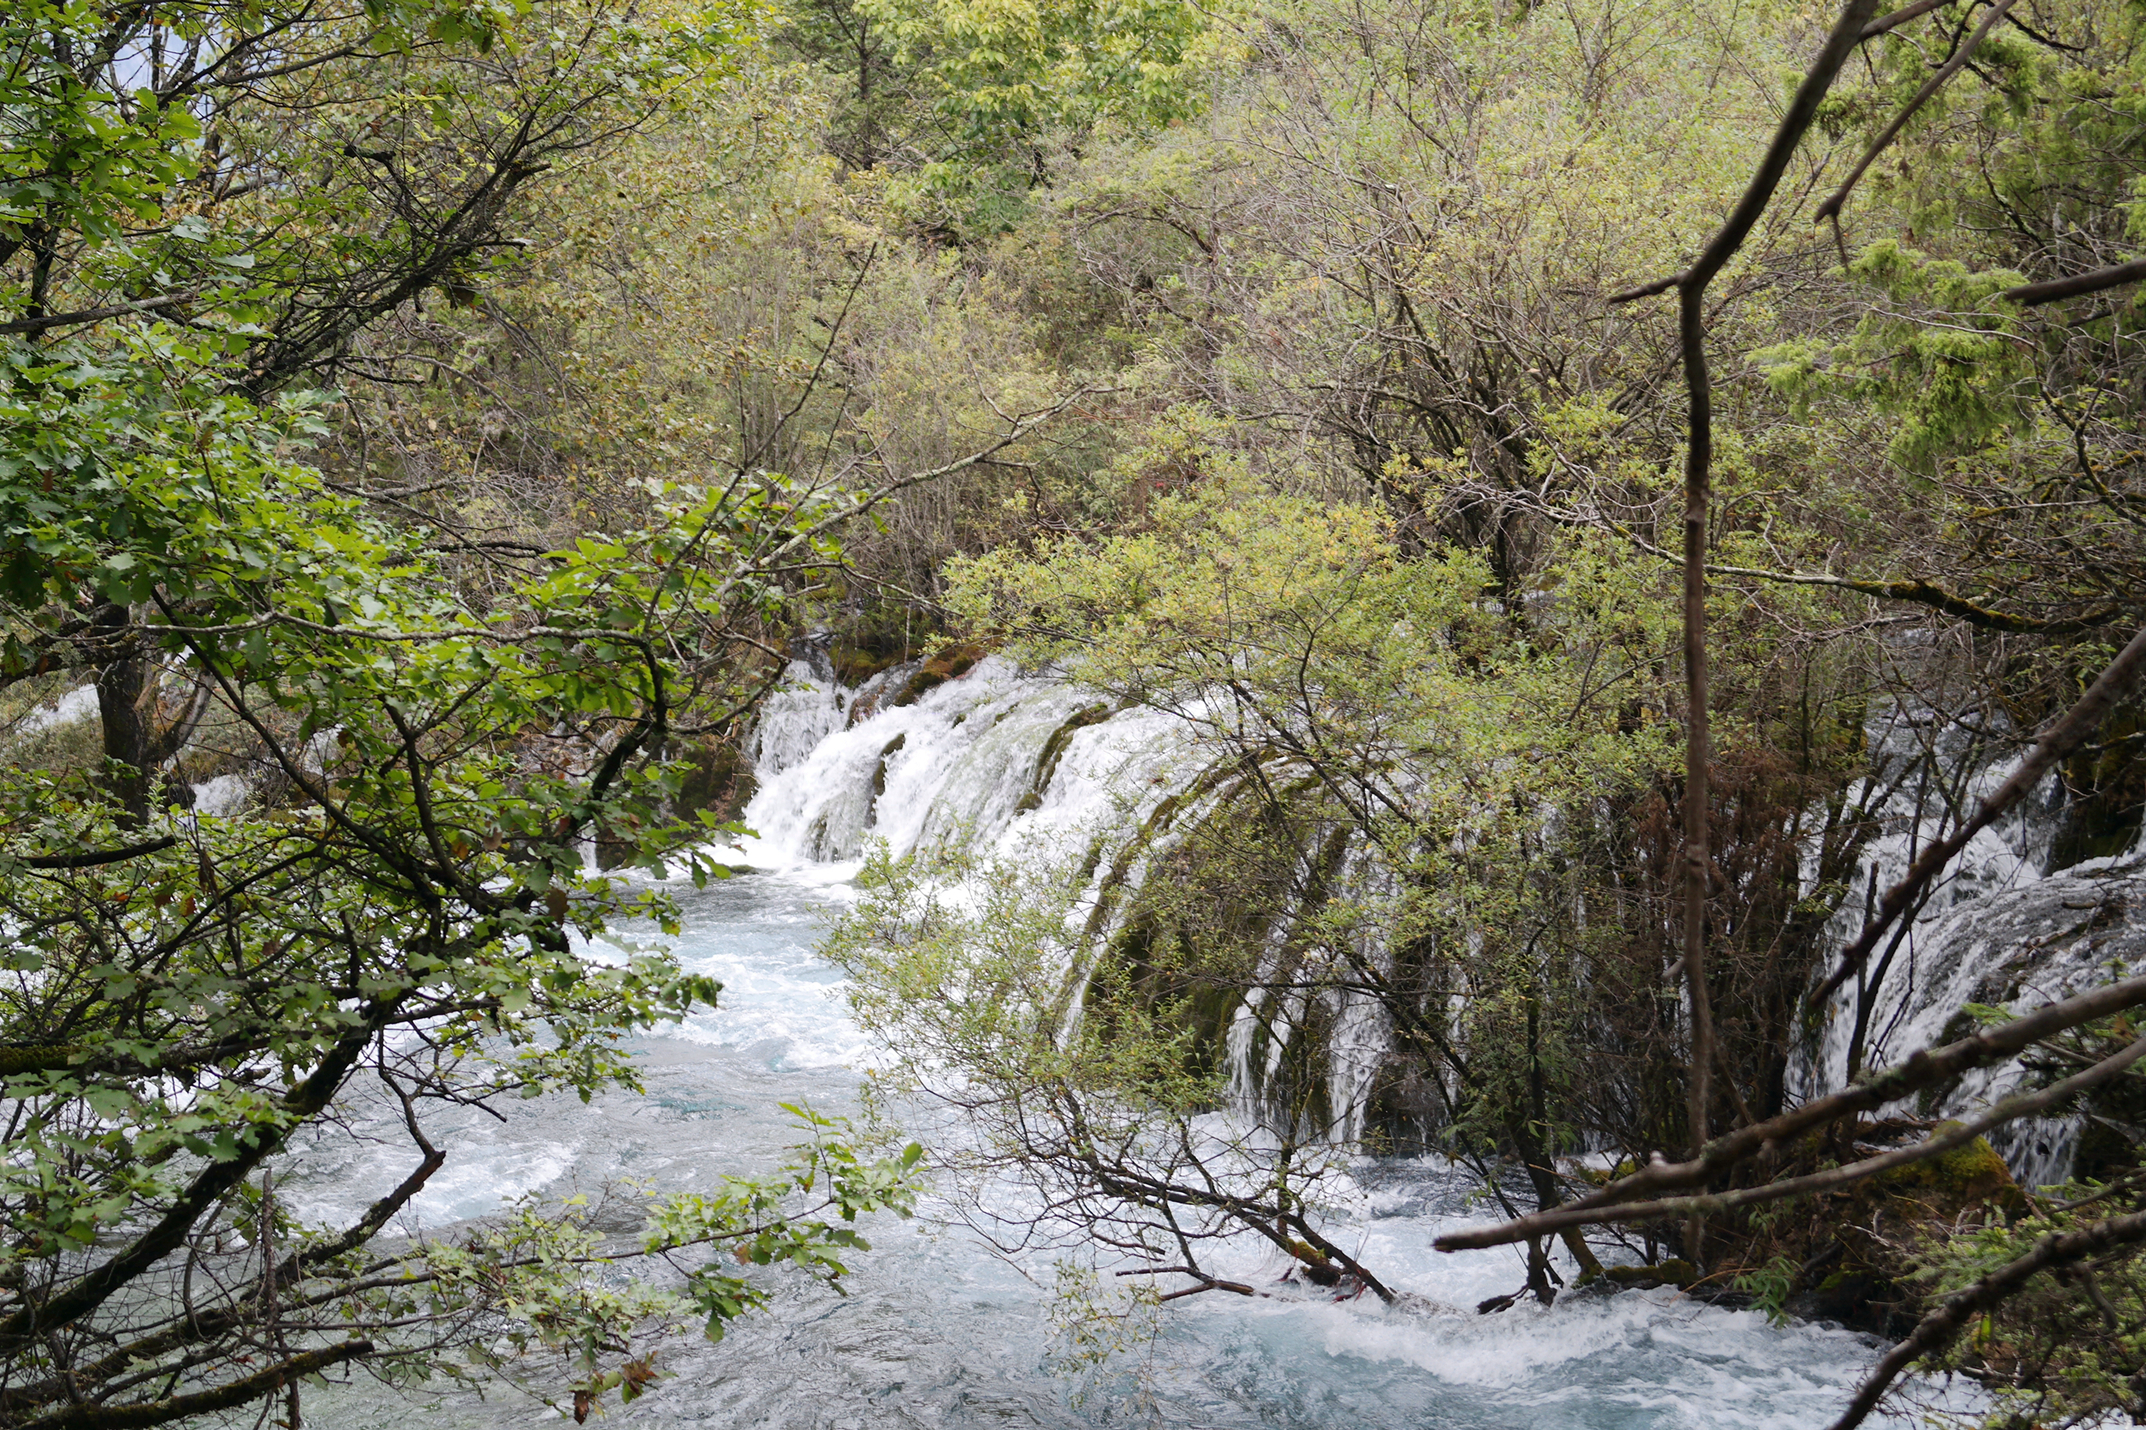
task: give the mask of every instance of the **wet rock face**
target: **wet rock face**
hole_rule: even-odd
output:
[[[1376,1151],[1403,1156],[1423,1155],[1440,1148],[1439,1134],[1446,1120],[1446,1101],[1432,1073],[1417,1059],[1397,1050],[1383,1059],[1372,1083],[1372,1091],[1365,1118],[1366,1140]]]
[[[2125,854],[2137,842],[2146,808],[2146,756],[2142,756],[2137,738],[2146,727],[2146,711],[2127,706],[2114,712],[2093,745],[2066,762],[2061,771],[2062,808],[2045,863],[2047,872],[2061,871],[2087,860]]]

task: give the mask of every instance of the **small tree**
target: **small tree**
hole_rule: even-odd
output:
[[[735,827],[677,809],[681,736],[734,724],[779,672],[762,658],[804,575],[834,559],[834,532],[887,491],[809,491],[752,466],[714,482],[647,485],[637,515],[553,550],[495,550],[332,488],[302,458],[325,430],[324,400],[292,385],[333,371],[361,327],[436,288],[460,295],[505,245],[513,203],[548,165],[645,120],[681,87],[720,73],[735,32],[714,12],[653,20],[605,7],[258,6],[18,6],[0,23],[7,146],[0,170],[0,686],[88,676],[97,691],[104,760],[89,767],[0,773],[0,1076],[8,1109],[0,1184],[0,1424],[147,1426],[286,1394],[292,1425],[304,1376],[358,1362],[392,1377],[486,1374],[519,1348],[555,1352],[539,1372],[580,1419],[607,1389],[635,1395],[653,1374],[643,1337],[688,1318],[715,1334],[764,1294],[736,1263],[785,1263],[833,1279],[865,1212],[908,1209],[914,1152],[872,1161],[817,1117],[792,1168],[650,1202],[631,1233],[599,1233],[587,1208],[534,1205],[454,1238],[380,1239],[450,1154],[425,1131],[430,1106],[637,1085],[620,1039],[715,1001],[719,988],[661,953],[592,958],[587,945],[626,919],[676,929],[669,895],[589,871],[591,840],[630,869],[720,876],[699,845]],[[346,1226],[304,1226],[277,1193],[281,1158],[366,1075],[403,1115],[412,1162],[401,1184]],[[211,727],[253,783],[235,812],[198,812],[173,760]],[[608,1269],[661,1254],[668,1289]]]

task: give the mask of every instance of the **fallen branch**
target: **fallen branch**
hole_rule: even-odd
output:
[[[1705,1185],[1722,1173],[1768,1149],[1843,1118],[1875,1110],[1923,1088],[1941,1085],[1968,1071],[2009,1059],[2045,1038],[2146,1003],[2146,976],[2100,987],[1935,1049],[1919,1049],[1901,1063],[1851,1088],[1714,1139],[1696,1157],[1676,1164],[1661,1159],[1568,1206],[1438,1238],[1433,1246],[1447,1252],[1510,1244],[1591,1219],[1579,1215]]]
[[[1241,1283],[1203,1276],[1199,1278],[1202,1284],[1163,1294],[1158,1299],[1158,1304],[1214,1290],[1222,1290],[1249,1297],[1260,1295],[1255,1288]]]

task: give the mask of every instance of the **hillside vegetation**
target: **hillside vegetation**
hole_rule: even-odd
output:
[[[158,1425],[271,1399],[294,1427],[305,1375],[518,1377],[576,1415],[645,1386],[662,1335],[723,1325],[770,1294],[751,1264],[840,1279],[862,1213],[913,1208],[923,1152],[810,1118],[791,1170],[617,1209],[530,1204],[461,1238],[398,1242],[383,1231],[441,1164],[428,1109],[637,1084],[620,1040],[720,996],[662,952],[596,959],[590,938],[677,911],[650,874],[718,878],[749,775],[740,751],[795,637],[820,632],[848,683],[933,655],[943,679],[989,649],[1180,721],[1212,756],[1212,799],[1088,965],[1060,945],[1094,870],[879,862],[831,946],[906,1082],[977,1114],[991,1172],[1031,1176],[1088,1236],[1163,1239],[1196,1290],[1218,1286],[1177,1217],[1267,1237],[1322,1284],[1379,1278],[1318,1235],[1319,1182],[1354,1151],[1441,1151],[1478,1169],[1547,1303],[1554,1242],[1587,1274],[1667,1279],[1904,1336],[1844,1425],[1911,1363],[1970,1369],[2017,1426],[2146,1413],[2146,1162],[2135,971],[2121,960],[2052,1011],[1971,1007],[1936,1054],[1870,1056],[1899,948],[1977,824],[2033,805],[2055,820],[2049,871],[2128,853],[2146,812],[2146,433],[2146,46],[2136,0],[1923,0],[1902,10],[1709,0],[645,0],[29,0],[0,17],[0,1080],[0,1426]],[[1336,990],[1374,1000],[1399,1050],[1356,1127],[1306,1060],[1270,1059],[1257,1138],[1208,1154],[1184,1130],[1242,1095],[1219,1051],[1235,1008],[1300,1025]],[[353,1226],[303,1226],[275,1191],[293,1145],[362,1094],[399,1110],[409,1176]],[[2017,1188],[1980,1134],[2070,1110],[2093,1131],[2064,1187]],[[2028,1083],[1972,1127],[1917,1118],[1973,1069],[2025,1055]],[[1827,1020],[1851,1024],[1844,1088],[1809,1084]],[[1871,851],[1903,807],[1919,833],[1896,885]]]

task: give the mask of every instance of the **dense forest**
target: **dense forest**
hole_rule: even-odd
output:
[[[1367,1158],[1445,1158],[1479,1193],[1440,1248],[1517,1247],[1513,1289],[1469,1313],[1668,1285],[1693,1301],[1850,1326],[1893,1344],[1835,1406],[1844,1428],[1945,1371],[1978,1388],[1965,1420],[2013,1427],[2146,1422],[2146,863],[2146,363],[2146,9],[2132,0],[1846,0],[638,0],[21,0],[0,17],[0,1113],[0,1427],[150,1426],[229,1414],[299,1427],[309,1386],[523,1385],[577,1422],[649,1392],[665,1346],[731,1326],[801,1279],[871,1295],[867,1228],[933,1214],[1064,1254],[1060,1319],[1101,1360],[1133,1319],[1255,1295],[1229,1250],[1254,1243],[1286,1286],[1405,1309],[1411,1294],[1328,1217]],[[877,741],[850,826],[814,825],[811,857],[863,861],[823,946],[880,1061],[856,1120],[804,1111],[791,1161],[700,1183],[526,1199],[431,1235],[407,1227],[466,1110],[636,1095],[637,1041],[730,996],[669,946],[702,887],[744,876],[778,708],[820,690],[834,731],[950,696],[979,670],[1052,693],[998,806],[902,845],[870,836],[904,737]],[[1113,726],[1174,760],[1107,775],[1113,815],[1014,856],[1002,839]],[[399,1179],[355,1218],[322,1223],[282,1191],[323,1135],[393,1136]]]

